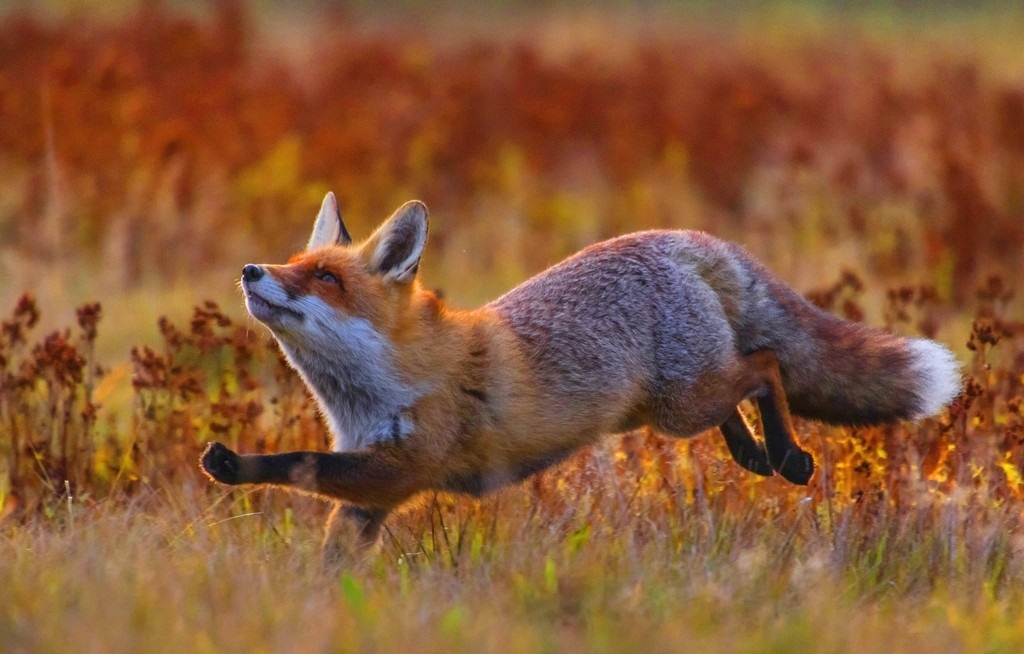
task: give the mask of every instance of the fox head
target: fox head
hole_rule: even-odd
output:
[[[282,265],[248,264],[242,270],[242,287],[249,312],[269,329],[291,361],[315,388],[317,366],[331,367],[331,381],[346,373],[353,374],[358,362],[387,367],[393,345],[392,336],[416,297],[431,295],[420,288],[417,274],[427,235],[427,207],[422,203],[413,201],[403,205],[363,243],[354,243],[343,222],[333,193],[328,193],[314,224],[306,250]],[[384,383],[372,377],[349,380],[345,386],[366,390],[367,385]]]
[[[334,194],[328,193],[323,202],[305,251],[294,256],[284,265],[248,264],[243,268],[241,284],[248,309],[252,316],[268,327],[279,340],[322,341],[336,338],[338,329],[350,323],[365,324],[387,332],[400,317],[399,312],[408,299],[418,288],[417,273],[428,230],[428,210],[422,202],[411,201],[403,205],[369,238],[361,243],[354,243],[342,220]]]

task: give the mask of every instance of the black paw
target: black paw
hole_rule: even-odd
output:
[[[793,447],[787,450],[780,465],[776,467],[776,471],[785,479],[797,485],[807,485],[814,471],[814,462],[813,458],[809,453],[798,448]]]
[[[215,481],[226,484],[240,484],[239,478],[240,456],[219,442],[210,442],[200,459],[201,467],[208,476]]]

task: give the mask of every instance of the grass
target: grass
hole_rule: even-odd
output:
[[[404,15],[358,8],[313,20],[305,12],[259,17],[259,5],[224,3],[209,11],[145,5],[81,22],[58,4],[43,12],[12,10],[0,29],[0,220],[0,641],[0,651],[430,651],[1017,652],[1024,646],[1024,313],[1014,285],[1024,262],[1024,100],[1015,76],[1017,14],[937,15],[925,25],[875,9],[834,22],[807,6],[705,17],[702,9],[607,9],[584,16],[514,7],[518,23],[484,11],[456,30],[448,13]],[[195,466],[203,444],[216,438],[243,452],[324,448],[325,430],[303,387],[259,328],[244,317],[233,281],[247,261],[281,261],[302,244],[318,200],[335,189],[357,238],[411,195],[428,200],[433,216],[422,276],[458,306],[483,302],[590,241],[652,226],[701,228],[744,243],[756,257],[828,310],[904,333],[930,335],[950,345],[964,363],[965,391],[943,415],[919,423],[847,430],[798,421],[799,436],[820,465],[808,488],[754,477],[735,466],[715,432],[681,443],[643,432],[607,440],[525,483],[482,500],[427,495],[390,520],[379,552],[326,571],[317,562],[326,505],[277,490],[227,489],[210,485]]]
[[[396,651],[614,651],[684,647],[720,651],[1016,651],[1023,642],[1019,510],[993,508],[972,498],[934,500],[895,516],[882,507],[851,506],[837,514],[834,528],[823,526],[811,501],[783,510],[750,502],[743,510],[727,509],[713,496],[675,505],[665,493],[621,504],[622,489],[599,476],[589,491],[573,488],[559,495],[561,511],[538,509],[531,494],[513,491],[481,503],[444,501],[413,512],[392,525],[380,556],[326,574],[317,567],[319,523],[302,513],[247,512],[221,492],[211,508],[203,489],[185,488],[168,497],[155,494],[127,506],[78,507],[56,519],[21,526],[3,542],[5,609],[0,615],[0,640],[12,651],[133,651]],[[573,466],[601,468],[607,450]]]

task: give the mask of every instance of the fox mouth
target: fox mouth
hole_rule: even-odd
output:
[[[289,316],[301,321],[303,319],[303,315],[297,311],[284,306],[275,304],[271,302],[264,297],[250,290],[246,289],[246,306],[251,315],[258,320],[265,323],[278,321],[283,316]]]

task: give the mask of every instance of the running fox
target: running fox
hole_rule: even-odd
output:
[[[696,231],[644,231],[594,244],[477,310],[453,310],[418,282],[418,267],[428,234],[428,208],[417,200],[403,205],[367,240],[355,244],[344,226],[333,194],[326,195],[306,250],[283,265],[245,265],[240,279],[249,313],[268,327],[317,400],[333,436],[333,451],[240,456],[220,443],[209,443],[200,465],[213,480],[227,484],[277,484],[340,501],[327,524],[326,549],[338,547],[342,530],[353,530],[362,545],[373,544],[388,513],[418,492],[430,489],[478,495],[521,480],[560,461],[599,436],[649,426],[670,436],[690,437],[717,426],[737,463],[762,476],[777,473],[794,484],[808,484],[815,464],[794,440],[790,413],[830,423],[860,425],[931,416],[953,399],[960,389],[959,365],[947,348],[924,338],[904,338],[837,318],[811,305],[737,246]],[[751,397],[760,411],[763,443],[755,437],[736,405]]]

